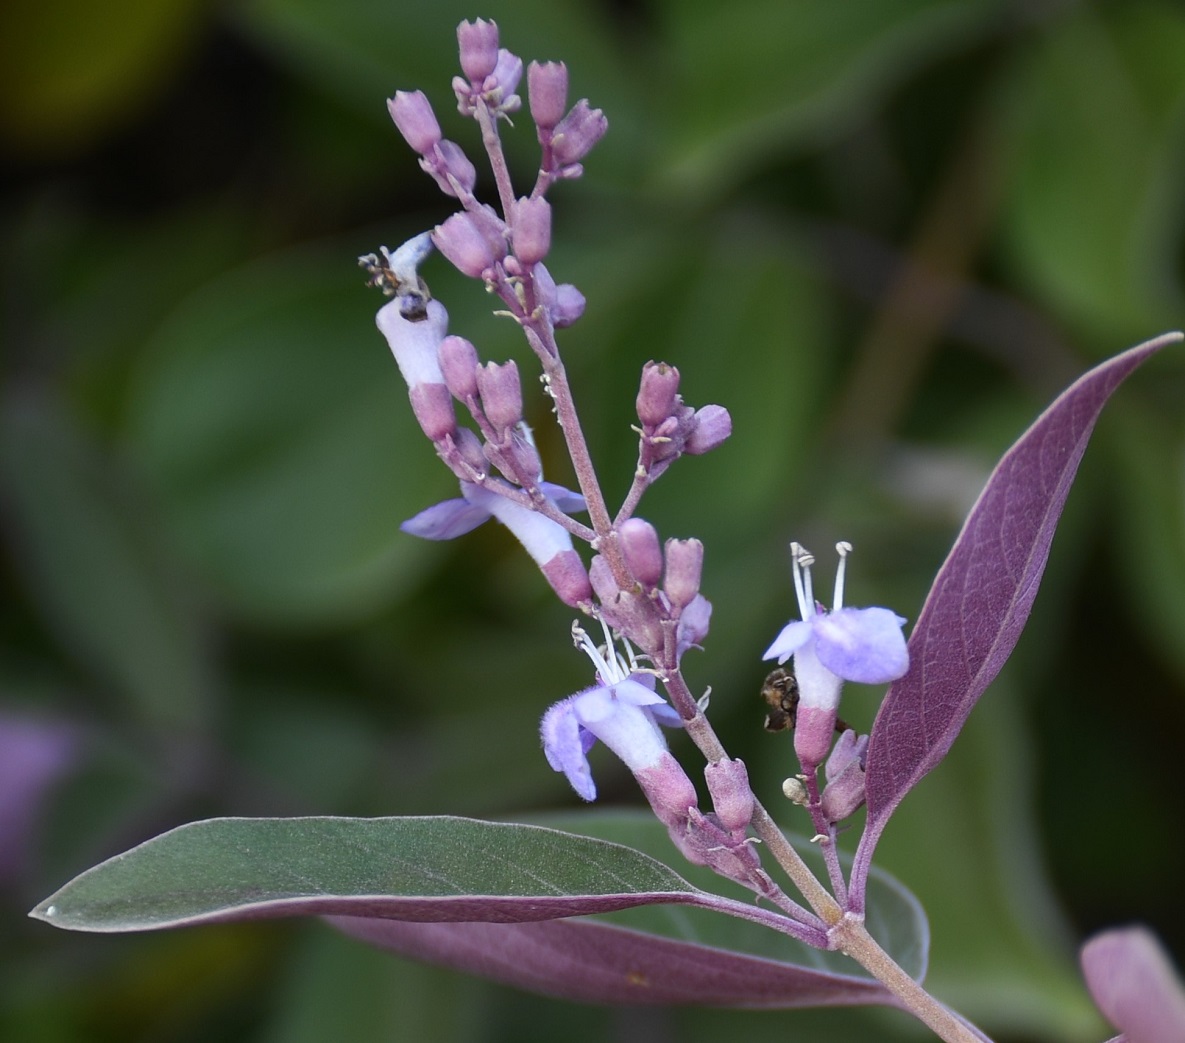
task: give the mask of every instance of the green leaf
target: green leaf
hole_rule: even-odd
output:
[[[1133,4],[1114,9],[1106,17],[1082,7],[1035,46],[1010,86],[1010,135],[1004,154],[1016,157],[1007,209],[1009,243],[1020,268],[1058,310],[1100,343],[1147,336],[1150,330],[1178,325],[1185,303],[1175,277],[1181,225],[1182,113],[1185,109],[1185,69],[1178,57],[1185,45],[1185,16],[1168,5]]]
[[[212,819],[179,827],[107,861],[76,878],[36,908],[32,915],[61,928],[101,932],[144,930],[264,916],[337,914],[437,921],[530,921],[624,907],[639,901],[661,900],[696,903],[711,899],[655,860],[620,845],[532,826],[447,817],[365,819],[314,817],[285,819]]]
[[[60,408],[33,394],[7,397],[0,422],[0,486],[10,508],[21,547],[20,563],[34,598],[60,640],[133,707],[136,716],[157,726],[193,729],[206,714],[213,683],[197,619],[162,550],[155,545],[136,490],[112,460],[71,425]]]
[[[998,4],[987,0],[882,0],[874,4],[819,3],[815,0],[760,0],[726,5],[715,0],[669,0],[661,6],[673,39],[674,66],[667,77],[669,108],[656,123],[673,129],[669,143],[659,151],[668,160],[664,180],[698,191],[735,183],[762,157],[790,145],[832,134],[844,118],[855,118],[930,55],[960,47],[990,24]]]
[[[431,558],[421,543],[398,533],[398,523],[425,505],[427,477],[440,467],[406,405],[406,394],[382,338],[373,328],[373,314],[382,299],[364,293],[348,244],[273,258],[228,275],[191,296],[150,348],[129,404],[129,436],[185,554],[237,615],[274,623],[321,621],[372,610],[399,582],[410,583]]]

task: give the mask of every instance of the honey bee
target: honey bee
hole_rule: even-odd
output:
[[[760,694],[771,710],[765,717],[764,726],[767,731],[774,732],[791,730],[795,727],[797,710],[800,695],[797,680],[792,670],[779,667],[768,674],[762,686]]]
[[[797,678],[791,669],[779,667],[768,674],[763,683],[760,694],[770,709],[764,721],[764,728],[770,732],[788,731],[795,729],[800,693]],[[849,729],[849,725],[837,716],[834,729],[840,734]]]

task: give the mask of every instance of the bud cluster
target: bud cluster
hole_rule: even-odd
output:
[[[606,553],[599,553],[593,557],[589,570],[590,583],[599,601],[601,614],[618,631],[638,646],[651,652],[663,652],[662,661],[673,664],[689,648],[697,646],[707,634],[711,606],[699,592],[703,561],[703,544],[697,539],[670,539],[661,548],[655,527],[643,519],[634,516],[617,527],[616,539],[629,573],[624,582],[615,572]]]
[[[584,311],[584,298],[574,286],[556,283],[542,262],[551,250],[552,210],[545,196],[553,181],[581,176],[580,162],[607,131],[605,116],[582,100],[567,112],[567,71],[563,63],[532,63],[527,71],[531,110],[541,148],[540,171],[530,195],[514,196],[498,137],[498,124],[522,106],[516,91],[523,74],[523,59],[500,47],[497,24],[479,19],[457,27],[462,74],[452,82],[460,113],[480,123],[499,194],[501,212],[473,197],[477,168],[457,144],[445,138],[427,97],[421,92],[397,92],[387,105],[394,123],[409,145],[419,154],[421,167],[434,178],[444,193],[459,200],[463,209],[443,221],[431,234],[435,246],[462,274],[482,280],[506,305],[508,313],[526,326],[538,325],[545,335],[530,338],[537,353],[547,354],[550,331],[573,324]]]
[[[638,473],[653,482],[681,454],[702,455],[722,444],[731,435],[731,418],[724,406],[708,405],[697,410],[684,404],[678,392],[680,374],[676,368],[665,363],[650,361],[643,368],[636,406],[640,426]]]

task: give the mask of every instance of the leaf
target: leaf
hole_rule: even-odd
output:
[[[1092,369],[1056,399],[1001,459],[969,515],[937,577],[909,639],[911,670],[890,688],[873,725],[867,759],[868,816],[853,868],[852,889],[854,908],[859,908],[873,850],[887,821],[905,794],[945,756],[981,694],[996,676],[1016,644],[1035,599],[1057,523],[1093,427],[1111,394],[1132,371],[1159,349],[1183,338],[1179,332],[1153,339]]]
[[[298,251],[257,261],[193,292],[166,325],[146,356],[130,396],[127,436],[184,556],[233,613],[267,624],[318,623],[364,613],[411,584],[431,558],[419,543],[399,533],[398,522],[422,507],[428,480],[439,467],[405,403],[406,392],[372,321],[375,301],[363,294],[347,244],[337,242],[323,249]]]
[[[221,818],[195,822],[164,833],[82,874],[36,908],[32,915],[61,928],[110,933],[286,915],[346,914],[428,920],[514,922],[605,911],[655,899],[696,904],[718,901],[692,887],[660,863],[622,846],[533,826],[497,823],[453,817],[359,818],[311,817],[282,819]]]
[[[894,1002],[877,982],[699,944],[695,940],[662,938],[609,924],[566,920],[529,931],[540,922],[655,903],[716,910],[778,928],[783,916],[755,906],[750,898],[735,900],[701,891],[649,856],[618,844],[538,826],[444,817],[390,818],[215,819],[182,826],[83,873],[37,907],[30,915],[64,929],[109,933],[293,915],[328,915],[341,930],[385,947],[552,994],[602,1001],[729,1003],[768,1006]]]
[[[37,391],[7,395],[0,418],[0,493],[4,496],[20,544],[19,562],[34,597],[55,633],[101,680],[123,696],[138,718],[161,728],[188,731],[202,727],[214,687],[211,665],[203,649],[202,628],[167,557],[155,545],[137,491],[117,464],[68,420],[62,408]]]
[[[658,128],[673,128],[657,154],[667,158],[663,180],[696,193],[719,191],[742,180],[755,163],[790,146],[829,137],[847,121],[875,106],[903,79],[933,56],[962,48],[991,25],[997,4],[980,0],[884,0],[876,4],[823,4],[806,0],[753,0],[725,5],[713,0],[666,0],[658,6],[671,38],[672,69],[662,80],[671,86],[665,94],[668,107],[654,122]]]
[[[778,1008],[872,1004],[892,1005],[891,996],[870,979],[845,978],[792,965],[660,938],[603,923],[565,919],[513,924],[471,923],[413,923],[335,916],[330,922],[350,935],[405,955],[424,959],[541,993],[579,1002],[720,1005]]]
[[[761,924],[698,909],[655,904],[635,907],[598,918],[618,925],[687,942],[842,974],[864,974],[848,957],[771,932]],[[890,874],[874,869],[870,881],[865,925],[898,965],[918,981],[926,975],[929,946],[929,927],[926,916],[915,896]],[[550,814],[531,819],[538,823],[629,846],[661,861],[673,851],[667,830],[648,812],[640,810],[595,811],[583,808],[568,814]],[[738,884],[720,878],[704,867],[680,864],[680,874],[692,885],[745,902],[752,902],[751,893]],[[818,877],[826,873],[821,852],[805,837],[794,835],[791,841]]]
[[[1005,211],[1008,246],[1037,293],[1095,340],[1178,320],[1183,301],[1176,271],[1181,229],[1180,185],[1182,176],[1181,107],[1185,100],[1185,69],[1177,58],[1185,44],[1185,20],[1178,5],[1130,4],[1105,13],[1084,5],[1060,22],[1056,32],[1041,33],[1019,66],[1010,89],[1009,140],[1002,151],[1014,165]]]

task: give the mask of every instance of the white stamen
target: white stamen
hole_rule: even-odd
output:
[[[814,557],[800,543],[792,542],[790,546],[795,589],[802,620],[809,620],[815,613],[810,567],[814,562]]]
[[[636,659],[632,647],[623,638],[623,644],[629,660],[615,650],[609,625],[601,618],[601,623],[605,640],[604,646],[597,646],[579,624],[575,620],[572,625],[572,633],[574,644],[585,652],[593,663],[598,677],[604,686],[612,686],[627,678],[636,669]]]
[[[846,558],[848,553],[852,551],[852,545],[844,540],[836,544],[836,550],[839,556],[839,563],[837,567],[833,603],[833,611],[839,611],[843,606],[843,601],[846,567]]]

